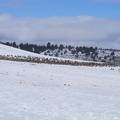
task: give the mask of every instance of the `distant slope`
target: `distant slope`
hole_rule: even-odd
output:
[[[22,56],[29,57],[27,56],[32,57],[46,58],[54,58],[58,59],[60,58],[53,57],[42,55],[35,53],[23,50],[17,48],[11,47],[6,45],[0,44],[0,55],[7,55],[18,56]]]
[[[35,53],[26,51],[16,48],[1,44],[0,45],[0,55],[6,55],[19,56],[24,56],[29,57],[27,56],[33,57],[46,58],[54,58],[60,60],[70,60],[70,59],[60,58],[56,57],[48,56]],[[79,61],[84,62],[82,61],[86,62],[88,61],[81,60],[77,60],[76,61]],[[75,61],[74,60],[71,59],[71,60],[71,61]]]
[[[1,44],[0,45],[0,57],[1,55],[0,59],[3,60],[21,61],[28,62],[41,63],[56,64],[72,65],[79,65],[90,66],[99,65],[97,66],[106,65],[100,62],[87,61],[81,60],[77,60],[62,58],[55,57],[42,55],[26,51],[18,49],[19,48],[15,48]]]
[[[90,46],[92,47],[82,46],[75,46],[59,44],[52,44],[49,42],[45,45],[41,45],[26,43],[21,43],[17,44],[16,42],[13,42],[9,43],[11,42],[2,43],[1,41],[1,45],[2,44],[16,48],[20,48],[18,49],[24,50],[35,53],[42,55],[53,57],[69,59],[77,60],[92,61],[103,62],[107,63],[118,64],[120,65],[120,50],[110,49],[105,49],[94,47]]]
[[[7,55],[20,56],[25,56],[38,57],[46,57],[43,55],[41,55],[34,53],[22,50],[5,45],[1,44],[0,45],[0,55]]]

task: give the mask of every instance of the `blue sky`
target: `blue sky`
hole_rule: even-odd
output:
[[[3,41],[29,42],[41,44],[43,44],[47,42],[57,43],[74,44],[76,45],[95,46],[107,48],[115,48],[120,49],[120,0],[0,0],[0,39]]]
[[[59,16],[79,16],[83,15],[100,17],[105,18],[112,18],[116,19],[120,18],[120,4],[119,0],[117,0],[119,2],[114,2],[111,0],[106,0],[101,2],[101,0],[0,0],[1,7],[0,8],[0,13],[7,13],[18,16],[38,17],[42,17]]]

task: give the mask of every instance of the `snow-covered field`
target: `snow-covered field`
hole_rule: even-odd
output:
[[[0,61],[0,120],[120,120],[120,67],[112,68],[107,67],[88,67],[72,66],[56,65],[38,64],[18,62],[4,61]]]

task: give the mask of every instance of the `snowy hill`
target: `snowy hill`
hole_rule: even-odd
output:
[[[98,62],[89,61],[81,60],[75,60],[68,58],[70,59],[66,58],[61,58],[57,57],[49,56],[38,54],[31,52],[26,51],[18,49],[19,48],[15,48],[1,44],[0,45],[0,59],[5,60],[21,61],[32,62],[43,63],[56,64],[77,65],[88,65],[86,66],[93,65],[101,65],[104,63]]]
[[[3,43],[3,44],[17,48],[35,53],[42,55],[53,57],[63,58],[68,59],[78,60],[87,61],[95,61],[99,62],[114,63],[120,64],[120,50],[114,49],[104,49],[95,47],[79,46],[63,45],[64,44],[57,45],[59,44],[52,44],[48,42],[46,45],[41,45],[25,43],[21,43],[17,44],[16,42],[11,42],[13,43],[5,42],[7,43]]]
[[[25,56],[38,57],[46,57],[43,55],[41,55],[34,53],[22,50],[5,45],[1,44],[0,45],[0,55],[7,55],[20,56]]]
[[[84,52],[83,53],[79,51],[78,53],[77,50],[74,48],[70,50],[67,48],[65,48],[61,50],[57,49],[53,50],[47,50],[39,54],[43,55],[52,56],[56,56],[62,58],[67,58],[77,60],[91,61],[106,62],[117,62],[117,60],[120,64],[120,50],[116,50],[104,49],[97,49],[96,51],[92,52],[89,53],[88,51]],[[116,59],[117,57],[118,59],[118,60]],[[115,55],[112,55],[113,54]]]
[[[77,66],[56,65],[52,64],[39,64],[27,62],[20,62],[0,60],[0,116],[0,120],[120,120],[120,96],[120,67],[99,67]],[[14,56],[30,56],[34,58],[38,57],[43,59],[45,57],[53,60],[54,57],[50,57],[33,53],[28,52],[0,44],[0,55],[7,56],[7,55],[16,57]],[[56,59],[60,61],[64,59],[60,58]]]

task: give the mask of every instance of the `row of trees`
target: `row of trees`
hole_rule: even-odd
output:
[[[43,52],[47,50],[57,50],[55,49],[63,50],[65,48],[72,52],[72,54],[79,53],[77,52],[85,53],[89,55],[90,55],[91,52],[94,53],[97,51],[97,47],[94,48],[92,47],[79,46],[75,47],[70,45],[66,46],[68,45],[59,44],[61,45],[53,44],[52,45],[49,41],[46,45],[38,45],[34,44],[24,43],[16,44],[18,43],[14,42],[9,43],[11,42],[7,42],[3,44],[17,48],[21,48],[20,49],[32,52],[39,53]]]

